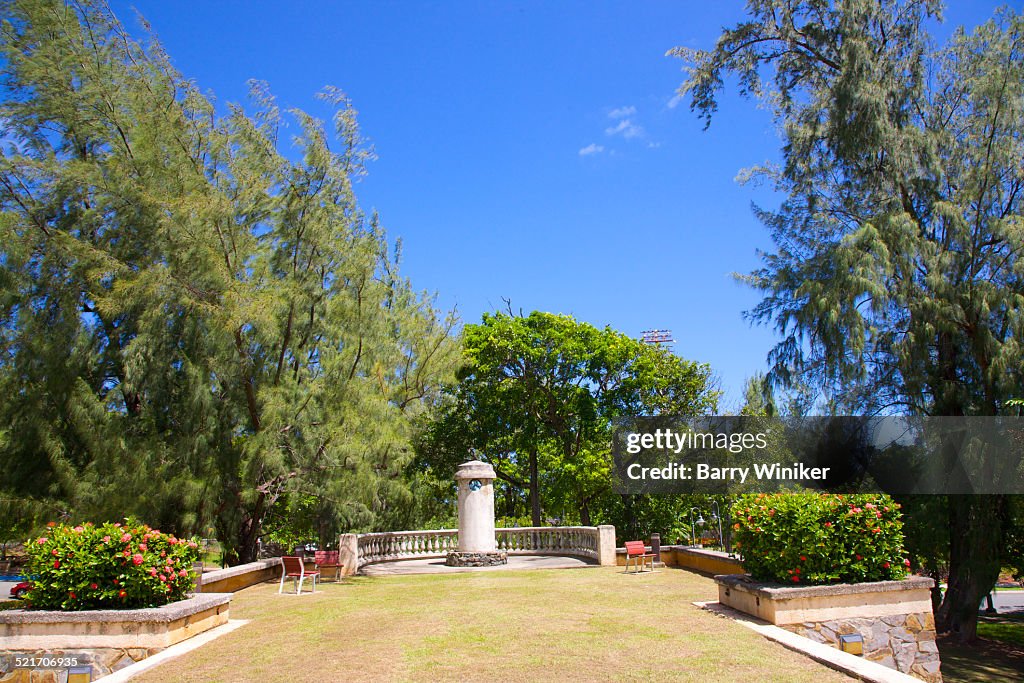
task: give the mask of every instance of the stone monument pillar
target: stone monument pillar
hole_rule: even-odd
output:
[[[507,563],[507,553],[497,551],[495,535],[493,482],[496,476],[492,466],[477,459],[460,465],[455,476],[458,489],[458,513],[459,521],[458,550],[448,553],[446,560],[447,566],[490,566]]]

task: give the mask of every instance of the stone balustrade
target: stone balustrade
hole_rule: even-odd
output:
[[[521,527],[496,529],[497,549],[512,554],[522,554],[541,555],[545,554],[581,557],[595,560],[599,560],[599,536],[597,527]]]
[[[531,555],[560,555],[587,558],[602,564],[614,564],[614,527],[540,527],[500,528],[495,530],[498,551],[510,554]],[[341,560],[346,566],[346,573],[354,573],[366,565],[379,562],[422,558],[445,557],[447,553],[458,549],[458,532],[454,530],[424,530],[342,535],[340,542]]]

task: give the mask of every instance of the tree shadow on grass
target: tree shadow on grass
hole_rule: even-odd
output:
[[[1010,681],[1017,682],[1024,680],[1024,646],[986,638],[979,638],[977,642],[967,646],[956,643],[953,637],[946,635],[937,639],[941,660],[941,670],[945,683],[977,683]]]

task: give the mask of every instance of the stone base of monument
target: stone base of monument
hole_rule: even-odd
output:
[[[445,565],[452,567],[485,567],[503,565],[508,563],[507,552],[466,552],[454,551],[447,553]]]

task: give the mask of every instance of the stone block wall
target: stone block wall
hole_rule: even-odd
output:
[[[852,618],[815,622],[781,625],[785,629],[820,643],[839,647],[839,635],[858,633],[863,637],[864,658],[932,683],[941,683],[940,661],[933,615],[928,612],[868,618]]]
[[[66,680],[67,668],[51,669],[39,668],[14,668],[16,657],[58,659],[75,659],[80,667],[89,666],[92,670],[91,679],[95,680],[120,670],[157,653],[164,648],[90,648],[88,649],[44,649],[6,650],[0,651],[0,683],[59,683]]]

